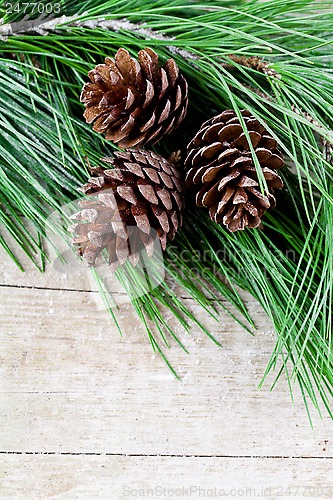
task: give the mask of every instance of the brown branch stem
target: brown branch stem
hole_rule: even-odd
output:
[[[27,15],[20,22],[3,24],[0,19],[0,40],[7,41],[10,36],[18,36],[32,33],[45,36],[52,32],[56,32],[64,26],[73,27],[79,27],[93,29],[99,28],[116,32],[123,30],[138,34],[147,40],[162,40],[166,43],[166,47],[170,53],[177,55],[190,62],[199,60],[200,56],[190,51],[179,48],[171,44],[177,39],[166,35],[147,27],[144,23],[132,23],[127,18],[119,19],[108,19],[108,15],[102,18],[90,19],[84,19],[87,14],[68,16],[64,15],[56,18],[48,19],[43,15],[36,19],[30,21]],[[245,67],[252,68],[270,77],[280,78],[277,72],[271,68],[268,63],[261,59],[253,56],[247,57],[234,54],[229,54],[227,57],[232,61]],[[230,68],[234,67],[232,64],[222,63],[223,67]]]
[[[253,69],[262,73],[269,77],[273,77],[281,80],[281,77],[274,69],[270,67],[269,63],[258,57],[254,56],[247,57],[245,56],[234,54],[229,54],[227,57],[234,62],[245,67]]]

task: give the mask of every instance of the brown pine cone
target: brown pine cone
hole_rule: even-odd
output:
[[[144,145],[152,145],[171,132],[181,123],[185,116],[188,102],[188,89],[186,80],[179,72],[177,65],[173,59],[167,60],[163,67],[159,67],[157,54],[150,48],[142,49],[138,54],[138,61],[131,57],[127,50],[120,48],[114,59],[107,57],[104,64],[99,64],[88,74],[91,82],[84,85],[80,99],[85,105],[84,117],[88,123],[94,123],[93,129],[100,133],[106,133],[106,139],[112,141],[121,148],[134,147],[138,148]]]
[[[283,182],[275,170],[282,167],[284,163],[283,157],[277,146],[276,141],[250,112],[245,110],[241,111],[254,149],[262,170],[268,190],[265,194],[261,193],[256,169],[254,165],[248,141],[236,113],[232,110],[226,110],[219,115],[205,122],[188,146],[185,167],[187,171],[186,180],[186,185],[196,191],[196,204],[201,207],[207,207],[212,220],[227,227],[231,232],[242,230],[246,227],[255,228],[259,226],[262,216],[267,209],[276,205],[273,189],[283,188]]]
[[[154,238],[156,232],[164,251],[166,247],[167,238],[173,239],[182,222],[182,212],[184,204],[183,193],[183,187],[179,172],[172,164],[160,156],[150,151],[129,149],[122,152],[116,152],[112,158],[102,159],[111,165],[112,169],[105,169],[101,167],[91,169],[94,176],[81,189],[85,195],[93,195],[80,201],[80,211],[70,217],[78,221],[70,230],[76,235],[72,241],[73,245],[78,245],[80,253],[91,266],[95,264],[96,258],[103,249],[107,248],[109,256],[109,262],[114,269],[128,259],[134,266],[138,263],[141,251],[145,249],[150,257],[154,251]]]

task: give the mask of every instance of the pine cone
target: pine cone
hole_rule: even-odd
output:
[[[106,169],[99,167],[92,169],[93,177],[80,189],[87,195],[95,195],[79,201],[81,210],[70,218],[80,221],[69,229],[77,235],[72,241],[73,245],[78,245],[80,253],[91,266],[95,264],[96,258],[103,249],[107,248],[109,256],[109,264],[115,269],[119,264],[123,264],[128,258],[134,266],[138,263],[141,251],[145,249],[150,257],[154,253],[154,229],[165,251],[167,238],[173,239],[179,227],[182,223],[182,211],[184,204],[182,183],[179,172],[172,164],[160,156],[150,151],[129,149],[122,152],[116,152],[112,158],[106,158],[102,160],[112,165],[113,169]]]
[[[260,191],[257,173],[253,162],[249,144],[236,113],[232,110],[227,110],[219,115],[205,122],[188,146],[185,167],[187,171],[186,180],[187,187],[197,190],[196,204],[201,207],[208,207],[211,219],[219,224],[224,225],[232,232],[243,229],[247,226],[251,228],[258,227],[266,209],[276,206],[273,189],[283,188],[282,180],[275,171],[284,165],[283,156],[277,147],[277,143],[259,122],[246,110],[241,111],[254,149],[262,170],[268,190],[264,195]]]
[[[88,123],[94,122],[93,129],[100,133],[106,132],[106,139],[114,142],[121,148],[134,147],[138,148],[144,145],[152,145],[179,126],[186,114],[188,99],[187,95],[188,89],[186,80],[179,72],[177,65],[173,59],[167,60],[163,67],[159,67],[157,54],[149,47],[137,53],[139,62],[130,56],[127,50],[120,48],[114,59],[107,57],[104,64],[97,65],[89,74],[91,82],[84,85],[80,99],[85,105],[84,117]]]

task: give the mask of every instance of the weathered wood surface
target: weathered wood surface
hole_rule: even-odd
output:
[[[1,498],[14,498],[20,500],[47,498],[69,500],[77,499],[96,500],[146,498],[178,498],[182,499],[223,498],[264,498],[269,500],[310,498],[315,499],[332,498],[332,482],[327,473],[329,465],[327,461],[312,459],[285,459],[193,457],[163,457],[159,456],[147,457],[118,456],[28,455],[7,455],[6,464],[2,466],[3,476]]]
[[[299,390],[295,389],[295,402],[292,406],[286,382],[283,377],[272,393],[268,382],[260,392],[257,388],[275,341],[268,319],[250,295],[245,295],[248,307],[259,329],[253,338],[222,312],[219,324],[187,298],[186,303],[223,344],[219,349],[194,326],[191,336],[181,331],[169,312],[165,312],[191,353],[186,354],[173,344],[167,354],[182,379],[177,381],[159,357],[153,355],[145,333],[129,305],[122,306],[118,315],[125,336],[120,337],[109,315],[96,302],[97,295],[88,281],[82,291],[75,291],[75,283],[55,275],[50,265],[42,276],[27,262],[25,276],[0,252],[0,325],[1,329],[0,374],[0,498],[111,498],[126,498],[126,486],[133,489],[130,499],[142,488],[146,490],[158,486],[173,489],[195,487],[225,489],[232,496],[247,496],[240,491],[236,495],[230,492],[231,488],[257,488],[258,497],[262,487],[276,489],[265,493],[266,498],[296,497],[333,498],[333,449],[332,421],[326,416],[322,419],[313,411],[314,430],[310,427]],[[313,488],[305,491],[287,488],[296,486]],[[193,491],[190,498],[200,498],[199,491]]]

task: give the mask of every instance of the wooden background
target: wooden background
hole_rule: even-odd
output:
[[[325,415],[322,420],[313,410],[313,430],[310,426],[299,390],[295,389],[293,405],[284,377],[272,393],[268,382],[260,392],[257,387],[273,348],[275,339],[269,322],[257,303],[248,295],[243,295],[258,327],[254,337],[243,331],[223,312],[219,324],[206,314],[185,296],[186,306],[197,313],[205,324],[224,345],[219,349],[194,326],[191,337],[176,327],[190,354],[186,354],[174,345],[167,354],[181,377],[181,381],[176,380],[158,356],[154,356],[145,333],[130,305],[124,303],[118,315],[125,335],[121,338],[110,317],[99,304],[97,292],[88,280],[71,273],[65,275],[55,271],[50,264],[43,275],[24,259],[26,273],[20,273],[2,250],[0,256],[0,315],[1,337],[0,366],[0,498],[28,499],[51,498],[63,499],[182,498],[262,497],[267,498],[333,498],[333,422]],[[163,312],[175,324],[169,312]]]

